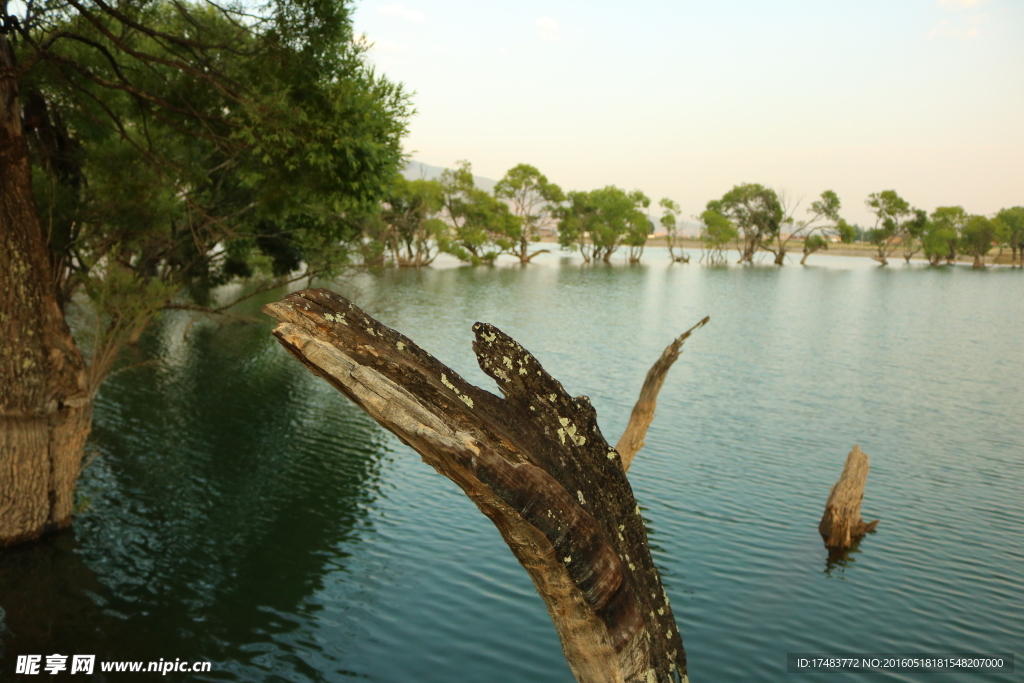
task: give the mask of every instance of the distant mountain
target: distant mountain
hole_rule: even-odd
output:
[[[402,174],[406,179],[411,180],[421,179],[432,180],[438,179],[445,168],[431,165],[421,162],[410,160],[407,164]],[[474,180],[477,187],[490,193],[498,182],[495,180],[474,175]]]

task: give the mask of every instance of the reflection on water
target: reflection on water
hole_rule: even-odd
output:
[[[1024,622],[1018,608],[1024,581],[1024,443],[1021,430],[1024,278],[1019,271],[876,267],[867,259],[820,258],[812,268],[669,266],[666,255],[651,249],[641,267],[585,266],[554,253],[527,268],[456,268],[369,274],[355,282],[360,304],[481,386],[493,388],[471,354],[472,322],[490,321],[522,343],[574,394],[589,394],[610,440],[620,434],[647,370],[669,340],[708,313],[713,321],[691,338],[665,384],[647,441],[630,473],[684,637],[693,681],[776,681],[783,676],[787,652],[1008,652],[1017,647]],[[10,676],[15,654],[94,653],[102,659],[207,659],[215,663],[206,681],[571,681],[543,604],[492,526],[463,494],[279,348],[265,325],[189,325],[188,316],[169,315],[146,338],[134,362],[155,356],[160,363],[122,372],[103,387],[90,448],[97,454],[80,487],[85,509],[70,532],[0,555],[0,608],[4,609],[0,679]],[[829,559],[816,528],[838,465],[855,442],[872,458],[863,515],[883,522],[844,557]],[[914,680],[880,672],[865,680]],[[1015,680],[1005,673],[971,680]]]
[[[874,529],[863,538],[854,541],[849,549],[828,549],[824,573],[831,578],[844,579],[845,570],[856,563],[856,555],[860,554],[860,545],[867,537],[878,532]]]

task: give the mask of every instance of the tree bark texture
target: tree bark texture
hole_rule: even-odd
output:
[[[678,358],[684,341],[695,331],[707,323],[710,318],[706,317],[669,344],[647,374],[638,399],[633,409],[627,426],[616,446],[624,469],[628,470],[636,454],[643,446],[646,433],[654,417],[657,397],[669,370]]]
[[[13,50],[5,35],[0,34],[0,546],[38,537],[44,531],[70,525],[74,491],[91,416],[91,397],[85,390],[84,361],[70,333],[58,303],[48,248],[37,214],[32,189],[30,160],[21,120]]]
[[[832,550],[846,550],[857,540],[876,527],[879,520],[865,523],[861,516],[861,509],[869,466],[868,458],[856,444],[848,455],[843,471],[837,483],[832,487],[819,528],[826,547]]]
[[[543,597],[577,681],[589,683],[686,681],[686,660],[681,637],[649,550],[644,523],[618,453],[604,440],[588,398],[570,396],[525,348],[489,324],[476,323],[474,348],[481,368],[499,384],[503,398],[472,385],[406,337],[376,321],[346,299],[325,290],[306,290],[264,307],[264,311],[280,322],[273,332],[285,348],[420,454],[425,462],[456,483],[493,522]]]

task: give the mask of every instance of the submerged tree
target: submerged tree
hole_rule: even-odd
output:
[[[419,179],[410,181],[399,175],[395,179],[379,211],[380,221],[384,228],[376,238],[381,242],[381,247],[389,252],[395,265],[402,267],[423,267],[432,264],[439,251],[448,248],[444,222],[436,216],[443,206],[442,190],[438,181]]]
[[[967,223],[968,215],[962,207],[938,207],[931,215],[921,240],[924,254],[930,265],[938,266],[943,259],[951,266],[956,260],[960,232]]]
[[[114,6],[99,0],[19,4],[0,32],[0,339],[0,546],[68,525],[94,398],[122,348],[165,305],[207,306],[211,288],[232,278],[261,274],[278,278],[305,266],[306,272],[337,267],[345,255],[339,244],[354,236],[347,215],[376,202],[399,163],[408,102],[401,88],[375,75],[363,62],[365,47],[354,41],[347,8],[341,4],[278,0],[255,11],[202,3],[128,1]],[[93,312],[96,334],[87,360],[64,322],[65,311],[75,294]]]
[[[841,234],[844,230],[849,231],[844,227],[846,223],[839,215],[841,204],[837,194],[831,190],[822,191],[820,198],[812,203],[808,210],[811,215],[807,220],[796,223],[789,238],[802,237],[804,241],[803,252],[800,265],[805,265],[808,257],[813,253],[823,249],[827,249],[828,243],[824,236],[826,234]]]
[[[662,198],[659,202],[659,206],[663,209],[663,214],[659,221],[666,233],[666,239],[671,261],[674,262],[688,263],[690,258],[680,247],[680,252],[678,256],[674,253],[680,238],[678,231],[679,229],[678,220],[681,209],[678,203],[668,198]]]
[[[512,214],[518,219],[516,230],[507,236],[514,242],[508,251],[518,258],[521,264],[528,264],[538,253],[547,253],[546,248],[529,253],[529,244],[540,239],[539,230],[553,223],[555,210],[559,203],[565,200],[565,195],[559,187],[550,181],[534,167],[526,164],[519,164],[507,172],[494,188],[495,196],[509,203]]]
[[[997,213],[996,217],[1005,227],[1005,234],[1006,240],[1012,251],[1011,260],[1011,267],[1016,263],[1024,267],[1024,207],[1018,206],[1010,208],[1003,209]]]
[[[876,246],[876,254],[873,258],[883,266],[888,265],[888,258],[905,237],[904,230],[905,223],[916,215],[907,201],[902,198],[892,189],[880,192],[872,193],[865,202],[869,208],[876,216],[875,227],[868,233],[869,241]]]
[[[727,218],[718,212],[709,209],[702,213],[701,218],[703,225],[701,236],[704,251],[701,258],[702,262],[706,257],[709,264],[715,265],[726,262],[724,251],[725,246],[736,239],[739,233],[735,225]]]
[[[519,241],[522,225],[520,218],[511,213],[508,205],[476,186],[470,161],[458,161],[455,169],[447,169],[441,173],[440,181],[442,202],[449,227],[445,241],[447,251],[461,260],[474,264],[492,264],[500,254],[510,252]]]
[[[968,218],[961,232],[960,243],[960,251],[974,256],[973,268],[980,269],[986,266],[984,258],[996,242],[1001,242],[1004,232],[1004,227],[1001,223],[982,216],[975,215]]]
[[[613,185],[588,192],[569,192],[567,204],[558,209],[559,242],[563,248],[580,250],[586,262],[599,259],[607,262],[628,236],[632,246],[639,242],[641,235],[645,244],[649,229],[650,221],[644,210],[651,201],[640,191],[627,192]]]
[[[904,223],[902,231],[903,238],[902,243],[902,250],[905,263],[909,264],[911,258],[923,249],[923,239],[929,229],[929,218],[927,212],[922,209],[913,209],[913,216]]]
[[[783,222],[786,217],[784,208],[776,192],[759,184],[744,184],[735,186],[720,199],[710,201],[707,205],[707,209],[727,218],[735,225],[743,242],[739,263],[752,263],[754,255],[778,235]]]

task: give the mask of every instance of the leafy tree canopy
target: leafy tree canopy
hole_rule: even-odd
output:
[[[749,183],[735,186],[720,199],[708,202],[707,209],[727,218],[734,224],[746,243],[739,262],[752,262],[753,256],[766,243],[778,234],[786,213],[777,193],[771,189],[755,183]]]
[[[364,62],[365,46],[353,38],[347,4],[314,0],[278,0],[258,9],[209,3],[134,0],[111,5],[102,0],[71,0],[52,3],[27,3],[13,39],[24,122],[34,160],[34,192],[56,270],[61,303],[83,289],[107,323],[107,342],[115,347],[174,295],[187,294],[197,303],[206,305],[211,288],[232,278],[262,273],[281,277],[300,268],[329,272],[343,261],[342,241],[354,236],[346,217],[378,201],[402,160],[400,142],[410,110],[403,88],[376,75]]]

